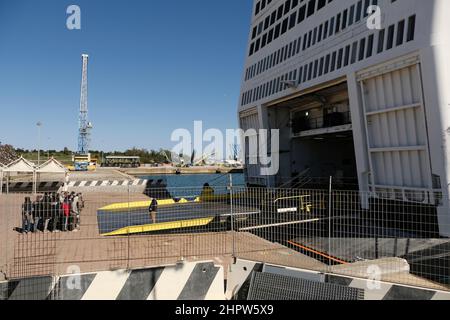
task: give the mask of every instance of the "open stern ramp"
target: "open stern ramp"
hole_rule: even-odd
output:
[[[203,202],[199,198],[189,199],[183,199],[179,200],[173,200],[171,199],[158,201],[158,209],[156,215],[156,221],[153,220],[149,210],[150,201],[123,203],[109,205],[98,209],[97,214],[99,233],[104,236],[113,236],[154,232],[168,232],[177,230],[210,232],[227,229],[230,221],[231,212],[240,219],[259,213],[258,209],[252,207],[242,206],[232,206],[228,203],[216,202]]]

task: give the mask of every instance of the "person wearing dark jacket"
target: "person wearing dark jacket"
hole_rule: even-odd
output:
[[[52,220],[51,205],[51,199],[49,194],[47,193],[46,193],[42,201],[42,210],[43,210],[42,214],[43,224],[43,232],[48,232],[48,229],[51,218]]]
[[[149,208],[149,212],[151,216],[152,220],[154,224],[156,223],[156,219],[158,203],[156,199],[154,198],[153,198],[150,204]]]
[[[22,206],[22,230],[26,233],[30,232],[31,230],[32,222],[33,224],[32,218],[34,209],[30,197],[26,197],[24,202]]]
[[[33,221],[34,223],[33,228],[33,232],[37,232],[39,225],[40,221],[42,220],[43,214],[43,209],[42,196],[38,196],[37,195],[36,200],[34,203]]]
[[[52,232],[57,232],[58,230],[59,219],[60,217],[59,213],[61,205],[59,201],[59,197],[57,194],[53,194],[52,197],[51,209],[52,223],[51,221],[52,228]]]

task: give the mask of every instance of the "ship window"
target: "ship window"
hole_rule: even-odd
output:
[[[345,49],[344,64],[344,66],[347,66],[349,64],[350,56],[350,45],[347,45]]]
[[[359,43],[355,42],[352,45],[351,63],[352,64],[356,62],[357,54],[357,44]]]
[[[325,40],[327,38],[328,34],[328,26],[329,22],[327,20],[324,25],[324,30],[323,39]]]
[[[303,82],[305,82],[307,78],[308,65],[305,65],[304,67]]]
[[[295,13],[292,13],[289,19],[289,29],[291,29],[295,26],[296,20],[296,18],[297,12],[293,12]]]
[[[316,0],[310,0],[308,4],[307,15],[307,17],[309,17],[314,14],[315,10]]]
[[[280,34],[280,30],[281,24],[279,23],[280,24],[276,25],[274,33],[274,39],[277,39],[278,38]]]
[[[261,48],[263,48],[266,44],[267,38],[267,34],[264,34],[262,38]]]
[[[334,19],[336,18],[332,17],[330,21],[329,32],[329,36],[332,36],[333,35],[334,27]]]
[[[385,33],[385,29],[383,29],[379,31],[378,38],[378,46],[377,53],[381,53],[384,49],[384,43]]]
[[[263,30],[263,22],[261,22],[258,26],[258,30],[257,34],[260,35]]]
[[[273,25],[275,23],[276,19],[276,11],[273,11],[270,17],[270,25]]]
[[[300,23],[305,20],[306,14],[306,5],[305,5],[301,7],[298,12],[299,12],[298,17],[298,22],[296,23]]]
[[[403,20],[398,23],[397,32],[397,36],[396,45],[398,46],[403,44],[404,36],[404,34],[405,20]]]
[[[329,53],[326,57],[325,62],[324,74],[327,74],[329,70],[330,59],[330,55]]]
[[[277,20],[280,20],[283,15],[283,5],[282,5],[278,8],[277,15]]]
[[[347,26],[348,10],[346,10],[348,9],[344,10],[343,14],[342,23],[342,29],[345,29]]]
[[[318,73],[318,60],[315,60],[314,65],[314,74],[313,78],[316,78]]]
[[[290,11],[291,7],[290,8],[291,2],[291,0],[287,0],[284,5],[284,14],[286,14]]]
[[[368,9],[370,5],[370,0],[365,0],[364,9],[364,17],[367,17],[368,15]]]
[[[301,67],[300,66],[299,71],[298,83],[301,83],[302,81],[302,77],[303,67]]]
[[[281,32],[282,36],[287,30],[288,24],[289,19],[287,18],[283,20],[282,25]]]
[[[296,54],[298,54],[299,53],[301,45],[301,41],[302,39],[300,36],[297,43]]]
[[[312,61],[309,65],[308,76],[308,80],[311,80],[312,76],[313,68],[313,63]]]
[[[394,37],[395,25],[391,25],[390,27],[389,25],[388,31],[387,44],[386,49],[388,50],[392,48],[393,46]]]
[[[357,3],[356,12],[356,17],[355,22],[359,22],[361,20],[362,6],[362,0],[361,0]]]
[[[364,38],[360,40],[359,56],[358,60],[360,61],[364,59],[365,49],[366,39]]]
[[[319,76],[322,76],[323,72],[324,64],[324,58],[323,56],[320,60],[319,69]]]
[[[335,70],[336,58],[336,51],[334,51],[332,55],[331,63],[330,68],[330,72],[333,72]]]
[[[338,33],[340,31],[341,23],[341,16],[340,12],[337,16],[336,20],[335,33]]]
[[[271,29],[270,29],[268,33],[268,41],[267,39],[268,44],[272,42],[273,38],[273,31],[275,30]]]
[[[323,27],[322,23],[319,27],[318,36],[318,40],[317,40],[319,43],[322,39]]]
[[[414,15],[410,17],[409,16],[408,23],[408,29],[407,38],[407,42],[412,41],[414,40],[415,32],[416,16]]]
[[[326,4],[326,0],[319,0],[318,3],[317,10],[319,10],[325,6]]]
[[[350,9],[349,18],[349,26],[351,26],[353,24],[355,11],[355,5],[352,5]]]
[[[366,58],[368,58],[372,56],[373,48],[374,36],[373,34],[369,36],[368,41],[367,49]]]
[[[342,47],[339,51],[338,55],[337,64],[337,69],[340,69],[342,66],[343,54],[343,50]]]

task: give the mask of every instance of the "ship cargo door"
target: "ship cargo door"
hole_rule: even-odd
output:
[[[375,195],[396,200],[426,203],[433,203],[433,184],[425,110],[423,99],[420,65],[417,58],[403,61],[403,65],[397,64],[390,66],[368,71],[358,75],[358,81],[360,86],[364,112],[369,159],[371,170],[369,182],[369,188]]]

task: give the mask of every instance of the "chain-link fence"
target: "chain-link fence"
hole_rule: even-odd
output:
[[[1,248],[0,267],[3,280],[70,274],[74,272],[82,273],[158,266],[178,263],[182,261],[212,260],[227,267],[234,257],[332,274],[338,274],[444,290],[450,290],[450,240],[441,235],[449,227],[442,213],[449,202],[442,198],[440,206],[416,202],[405,202],[378,195],[353,191],[250,188],[242,186],[205,186],[192,188],[154,188],[143,190],[134,189],[130,186],[112,190],[92,188],[69,193],[25,194],[16,193],[0,195],[0,242]]]

